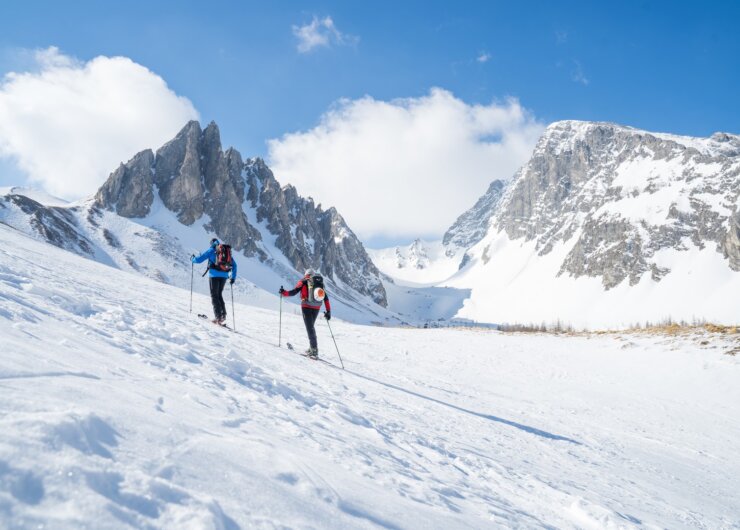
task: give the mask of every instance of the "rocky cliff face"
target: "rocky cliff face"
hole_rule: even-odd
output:
[[[324,275],[336,279],[358,292],[368,295],[381,306],[387,306],[386,294],[380,278],[380,274],[361,243],[334,207],[325,211],[310,198],[302,198],[292,185],[281,187],[268,167],[261,158],[248,159],[244,167],[247,203],[256,213],[257,223],[263,223],[272,235],[276,236],[275,245],[299,271],[312,267],[321,270]]]
[[[263,261],[271,259],[268,244],[262,237],[274,237],[274,245],[298,271],[310,267],[320,270],[327,278],[369,297],[382,306],[387,306],[386,294],[377,270],[360,242],[334,208],[325,211],[310,198],[305,199],[290,185],[282,187],[262,159],[249,159],[245,162],[236,149],[222,150],[218,127],[212,122],[203,131],[195,121],[187,124],[175,138],[155,152],[143,151],[114,171],[95,197],[95,206],[115,211],[119,215],[130,218],[147,217],[157,197],[185,225],[191,225],[205,216],[207,220],[205,227],[245,256],[256,257]]]
[[[560,275],[599,277],[607,290],[627,280],[631,286],[639,283],[647,271],[656,282],[670,273],[670,266],[663,265],[657,255],[666,250],[685,251],[689,245],[714,248],[725,257],[730,268],[740,270],[740,213],[738,207],[740,188],[740,137],[722,133],[703,139],[647,132],[612,124],[565,121],[550,125],[538,143],[529,162],[521,169],[501,194],[491,200],[491,189],[471,211],[461,217],[444,238],[465,245],[482,240],[480,231],[495,232],[504,231],[511,240],[534,241],[540,257],[548,255],[559,242],[573,243],[560,268]]]
[[[729,261],[730,265],[733,270],[740,271],[740,212],[736,204],[735,210],[729,221],[729,225],[725,239],[722,244],[725,256]]]
[[[119,215],[130,218],[141,218],[149,214],[154,197],[153,192],[153,180],[154,154],[150,149],[138,154],[126,164],[122,164],[112,174],[98,192],[97,199],[100,204],[114,205]]]
[[[467,249],[478,243],[487,233],[490,227],[490,221],[496,212],[506,184],[500,180],[494,180],[486,192],[476,203],[472,208],[461,215],[443,236],[443,244],[447,249],[447,255],[455,255],[457,249]]]

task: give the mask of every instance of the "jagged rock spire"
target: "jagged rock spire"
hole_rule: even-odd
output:
[[[247,209],[255,213],[254,223],[262,224],[275,239],[274,244],[298,271],[310,267],[322,270],[325,275],[371,298],[380,305],[387,306],[386,294],[377,270],[362,245],[335,209],[325,211],[310,198],[302,198],[292,185],[281,186],[263,160],[259,158],[243,160],[239,152],[233,148],[223,151],[218,127],[213,121],[203,130],[197,121],[191,121],[170,141],[153,154],[151,150],[143,151],[113,172],[96,196],[96,204],[130,218],[144,217],[150,213],[156,189],[164,206],[176,214],[179,221],[189,226],[205,216],[209,219],[205,227],[246,255],[269,260],[269,251],[262,242],[262,233],[247,219]]]

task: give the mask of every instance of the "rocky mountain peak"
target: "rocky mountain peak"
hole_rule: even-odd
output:
[[[150,213],[156,192],[166,208],[175,213],[182,224],[189,226],[207,215],[205,228],[246,255],[269,261],[271,252],[263,240],[258,225],[263,225],[266,232],[274,236],[274,245],[298,271],[309,267],[320,269],[328,276],[371,298],[380,305],[387,306],[386,295],[377,271],[362,245],[333,207],[325,211],[310,198],[302,198],[293,185],[281,186],[262,158],[250,158],[244,161],[236,148],[223,151],[218,127],[213,121],[203,130],[197,121],[191,121],[169,142],[155,152],[145,150],[115,170],[96,195],[96,206],[114,211],[125,217],[145,217]],[[253,222],[249,221],[248,212],[253,212]]]
[[[153,200],[153,179],[154,153],[150,150],[146,150],[139,153],[126,163],[121,165],[112,173],[107,181],[99,190],[95,198],[96,203],[115,209],[120,215],[130,218],[142,218],[149,214]]]
[[[487,232],[503,230],[513,240],[535,241],[539,255],[548,255],[559,242],[573,245],[559,273],[579,277],[584,275],[600,277],[607,290],[626,280],[636,285],[647,271],[655,281],[660,281],[671,269],[654,258],[663,249],[685,250],[688,243],[700,247],[711,245],[728,258],[728,264],[737,271],[737,234],[733,233],[738,213],[738,194],[740,190],[740,150],[736,149],[737,136],[721,133],[708,138],[696,138],[646,131],[604,122],[561,121],[550,125],[539,140],[529,161],[514,177],[503,193],[491,200],[491,188],[473,209],[462,216],[445,236],[447,242],[459,241],[463,246],[480,239],[480,231],[459,229],[465,220]]]

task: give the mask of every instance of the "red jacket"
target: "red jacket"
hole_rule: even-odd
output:
[[[322,304],[320,301],[314,304],[308,301],[308,288],[306,280],[308,278],[300,279],[293,290],[288,291],[288,290],[283,291],[283,296],[288,297],[300,293],[301,297],[301,307],[304,308],[320,309]],[[331,307],[328,294],[326,294],[323,303],[325,306],[327,311],[331,311]]]

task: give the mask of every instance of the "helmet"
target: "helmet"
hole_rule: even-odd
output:
[[[212,238],[210,242],[210,245],[213,247],[218,245],[219,244],[219,240],[216,238]]]
[[[313,276],[315,273],[315,271],[311,268],[307,268],[305,272],[305,276]]]

